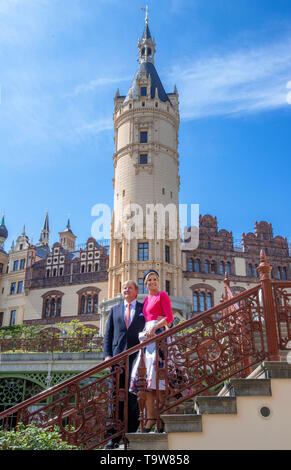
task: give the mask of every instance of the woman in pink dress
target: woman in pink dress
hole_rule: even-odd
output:
[[[159,291],[159,274],[154,270],[148,270],[144,275],[144,283],[148,289],[149,293],[144,302],[143,310],[143,314],[145,318],[145,329],[140,335],[141,342],[149,339],[162,331],[173,321],[173,315],[171,307],[170,299],[167,293],[163,291]],[[145,432],[149,432],[156,422],[156,411],[155,407],[156,387],[156,368],[161,358],[156,358],[156,346],[154,342],[146,347],[145,352],[145,361],[147,372],[146,412],[147,420],[145,428]],[[133,367],[132,371],[130,388],[132,392],[137,392],[136,383],[139,361],[139,357],[137,357],[136,362]],[[160,394],[159,399],[161,401],[165,388],[165,384],[164,380],[160,380],[159,385]]]

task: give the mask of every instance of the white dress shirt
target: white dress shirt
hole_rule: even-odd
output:
[[[131,304],[130,309],[130,320],[129,325],[130,325],[132,321],[135,314],[136,304],[136,299],[129,303]],[[125,299],[124,302],[124,321],[125,319],[126,311],[127,309],[128,303]]]

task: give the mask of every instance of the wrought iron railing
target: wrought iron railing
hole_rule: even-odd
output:
[[[207,392],[231,377],[248,371],[265,359],[273,361],[280,361],[279,349],[286,349],[290,340],[291,282],[272,282],[270,276],[271,267],[267,262],[263,250],[259,268],[260,284],[200,314],[113,358],[39,394],[0,414],[0,424],[7,429],[21,421],[25,424],[34,423],[42,427],[59,427],[64,440],[87,449],[102,447],[108,439],[127,434],[129,359],[131,355],[140,352],[141,359],[137,377],[138,397],[140,412],[140,427],[142,432],[146,418],[145,405],[147,381],[144,357],[146,347],[155,342],[156,354],[160,357],[161,367],[157,368],[156,381],[157,427],[161,428],[161,415],[168,413],[186,413],[193,403],[196,396]],[[119,409],[121,405],[124,409],[124,421],[119,420]],[[116,430],[113,436],[108,437],[107,432],[111,429]]]

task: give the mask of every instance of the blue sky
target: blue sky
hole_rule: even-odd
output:
[[[0,76],[1,94],[0,117],[0,211],[4,212],[9,235],[6,250],[20,233],[25,223],[27,234],[37,243],[47,208],[50,216],[51,241],[57,241],[59,231],[65,228],[68,214],[78,243],[84,243],[91,234],[92,218],[91,209],[97,203],[113,204],[113,150],[113,98],[117,88],[125,95],[137,68],[137,40],[142,34],[144,24],[143,1],[133,0],[0,0]],[[216,214],[220,228],[232,230],[235,238],[254,230],[254,221],[265,220],[273,224],[274,234],[291,238],[290,217],[290,147],[291,87],[291,0],[150,0],[149,26],[157,46],[155,65],[167,92],[172,92],[176,84],[179,92],[181,119],[179,141],[181,188],[180,203],[198,203],[202,214]]]

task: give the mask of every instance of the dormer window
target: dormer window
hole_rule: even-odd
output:
[[[151,48],[148,48],[147,51],[148,56],[151,56],[152,55],[152,51]]]
[[[147,96],[147,87],[141,87],[140,90],[140,96]]]

